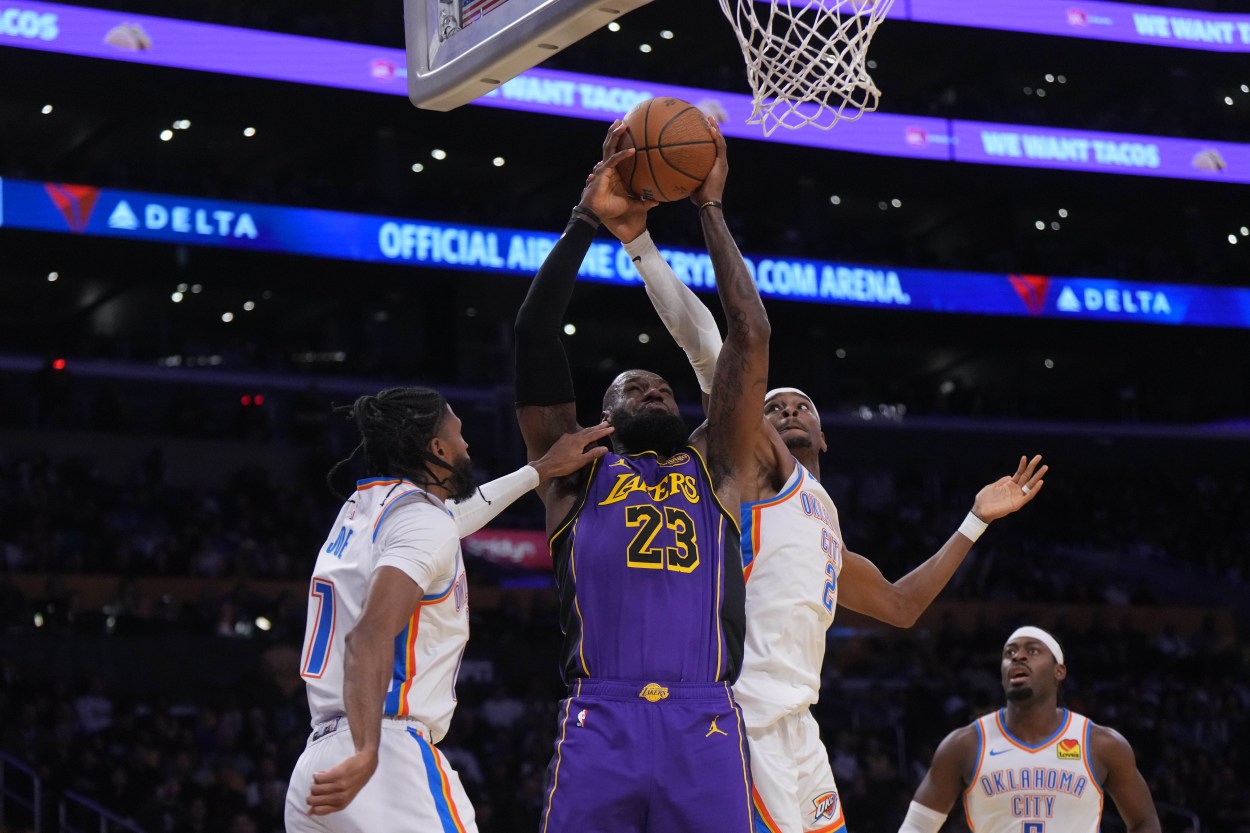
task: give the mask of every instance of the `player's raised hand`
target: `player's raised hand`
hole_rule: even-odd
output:
[[[620,119],[614,121],[604,140],[602,160],[595,164],[587,180],[578,205],[590,210],[619,237],[636,228],[631,239],[639,235],[646,226],[646,212],[659,202],[639,200],[630,194],[617,168],[618,163],[636,153],[633,147],[621,149],[622,138],[627,129]]]
[[[312,786],[307,800],[309,815],[325,815],[344,809],[355,797],[369,780],[377,767],[378,761],[377,750],[357,752],[344,760],[330,770],[314,773]]]
[[[1039,454],[1030,460],[1022,456],[1016,471],[1012,476],[1005,476],[981,489],[975,497],[972,512],[983,521],[989,522],[1015,512],[1036,497],[1044,484],[1043,478],[1048,470],[1048,466],[1040,465],[1042,458]]]
[[[574,473],[593,461],[605,455],[608,449],[604,446],[598,445],[598,441],[614,432],[615,428],[605,421],[593,426],[565,434],[556,441],[543,457],[530,464],[538,471],[541,481]]]
[[[715,117],[708,115],[707,120],[708,127],[715,142],[716,150],[716,159],[708,175],[700,187],[691,193],[690,200],[700,206],[708,201],[722,201],[728,170],[726,143]]]

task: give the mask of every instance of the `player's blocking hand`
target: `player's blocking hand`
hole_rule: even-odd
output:
[[[728,170],[726,142],[715,117],[708,115],[707,124],[715,143],[717,154],[716,159],[707,177],[699,188],[692,192],[690,200],[699,206],[708,201],[722,201]]]
[[[1012,476],[1005,476],[981,489],[974,500],[972,512],[983,521],[989,522],[1015,512],[1036,497],[1044,484],[1043,478],[1049,467],[1041,464],[1042,456],[1037,454],[1030,460],[1022,456],[1016,471]]]
[[[593,461],[605,455],[608,449],[596,443],[616,430],[606,420],[596,425],[562,435],[552,446],[543,457],[530,464],[537,470],[542,481],[574,473]]]
[[[633,147],[621,149],[622,137],[628,129],[620,119],[613,122],[604,140],[602,158],[594,167],[588,178],[579,203],[581,207],[591,210],[606,224],[615,221],[617,225],[625,222],[645,228],[647,211],[659,202],[639,200],[630,194],[616,166],[624,159],[636,153]]]
[[[369,780],[377,767],[378,756],[376,751],[361,751],[345,759],[332,769],[326,771],[314,773],[312,786],[307,801],[309,808],[309,815],[325,815],[345,809]]]

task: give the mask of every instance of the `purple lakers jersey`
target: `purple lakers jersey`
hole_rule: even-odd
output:
[[[622,456],[611,452],[594,463],[581,503],[551,538],[565,640],[562,669],[566,682],[578,678],[696,682],[734,681],[741,666],[745,625],[743,575],[737,521],[719,505],[703,460],[693,447],[687,447],[664,461],[653,452]]]

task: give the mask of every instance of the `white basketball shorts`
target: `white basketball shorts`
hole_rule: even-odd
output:
[[[818,725],[807,709],[799,713],[786,715],[765,728],[748,728],[756,833],[843,833],[846,829],[843,810],[826,749],[820,740]]]
[[[341,718],[328,732],[326,724],[314,731],[292,774],[286,798],[285,821],[287,833],[379,833],[417,831],[433,833],[477,833],[474,812],[457,774],[444,757],[428,740],[428,732],[423,725],[414,721],[383,719],[378,766],[370,780],[345,809],[323,816],[308,816],[307,797],[311,788],[314,773],[330,769],[355,752],[346,719]]]

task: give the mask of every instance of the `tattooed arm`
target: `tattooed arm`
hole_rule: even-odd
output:
[[[713,263],[718,293],[726,316],[728,333],[716,363],[708,411],[706,455],[710,473],[722,503],[736,508],[743,485],[755,479],[754,463],[758,437],[763,423],[763,401],[767,386],[770,325],[756,286],[726,225],[720,203],[727,173],[726,144],[715,121],[709,118],[709,125],[716,141],[717,159],[706,181],[692,197],[699,209],[706,244]]]

